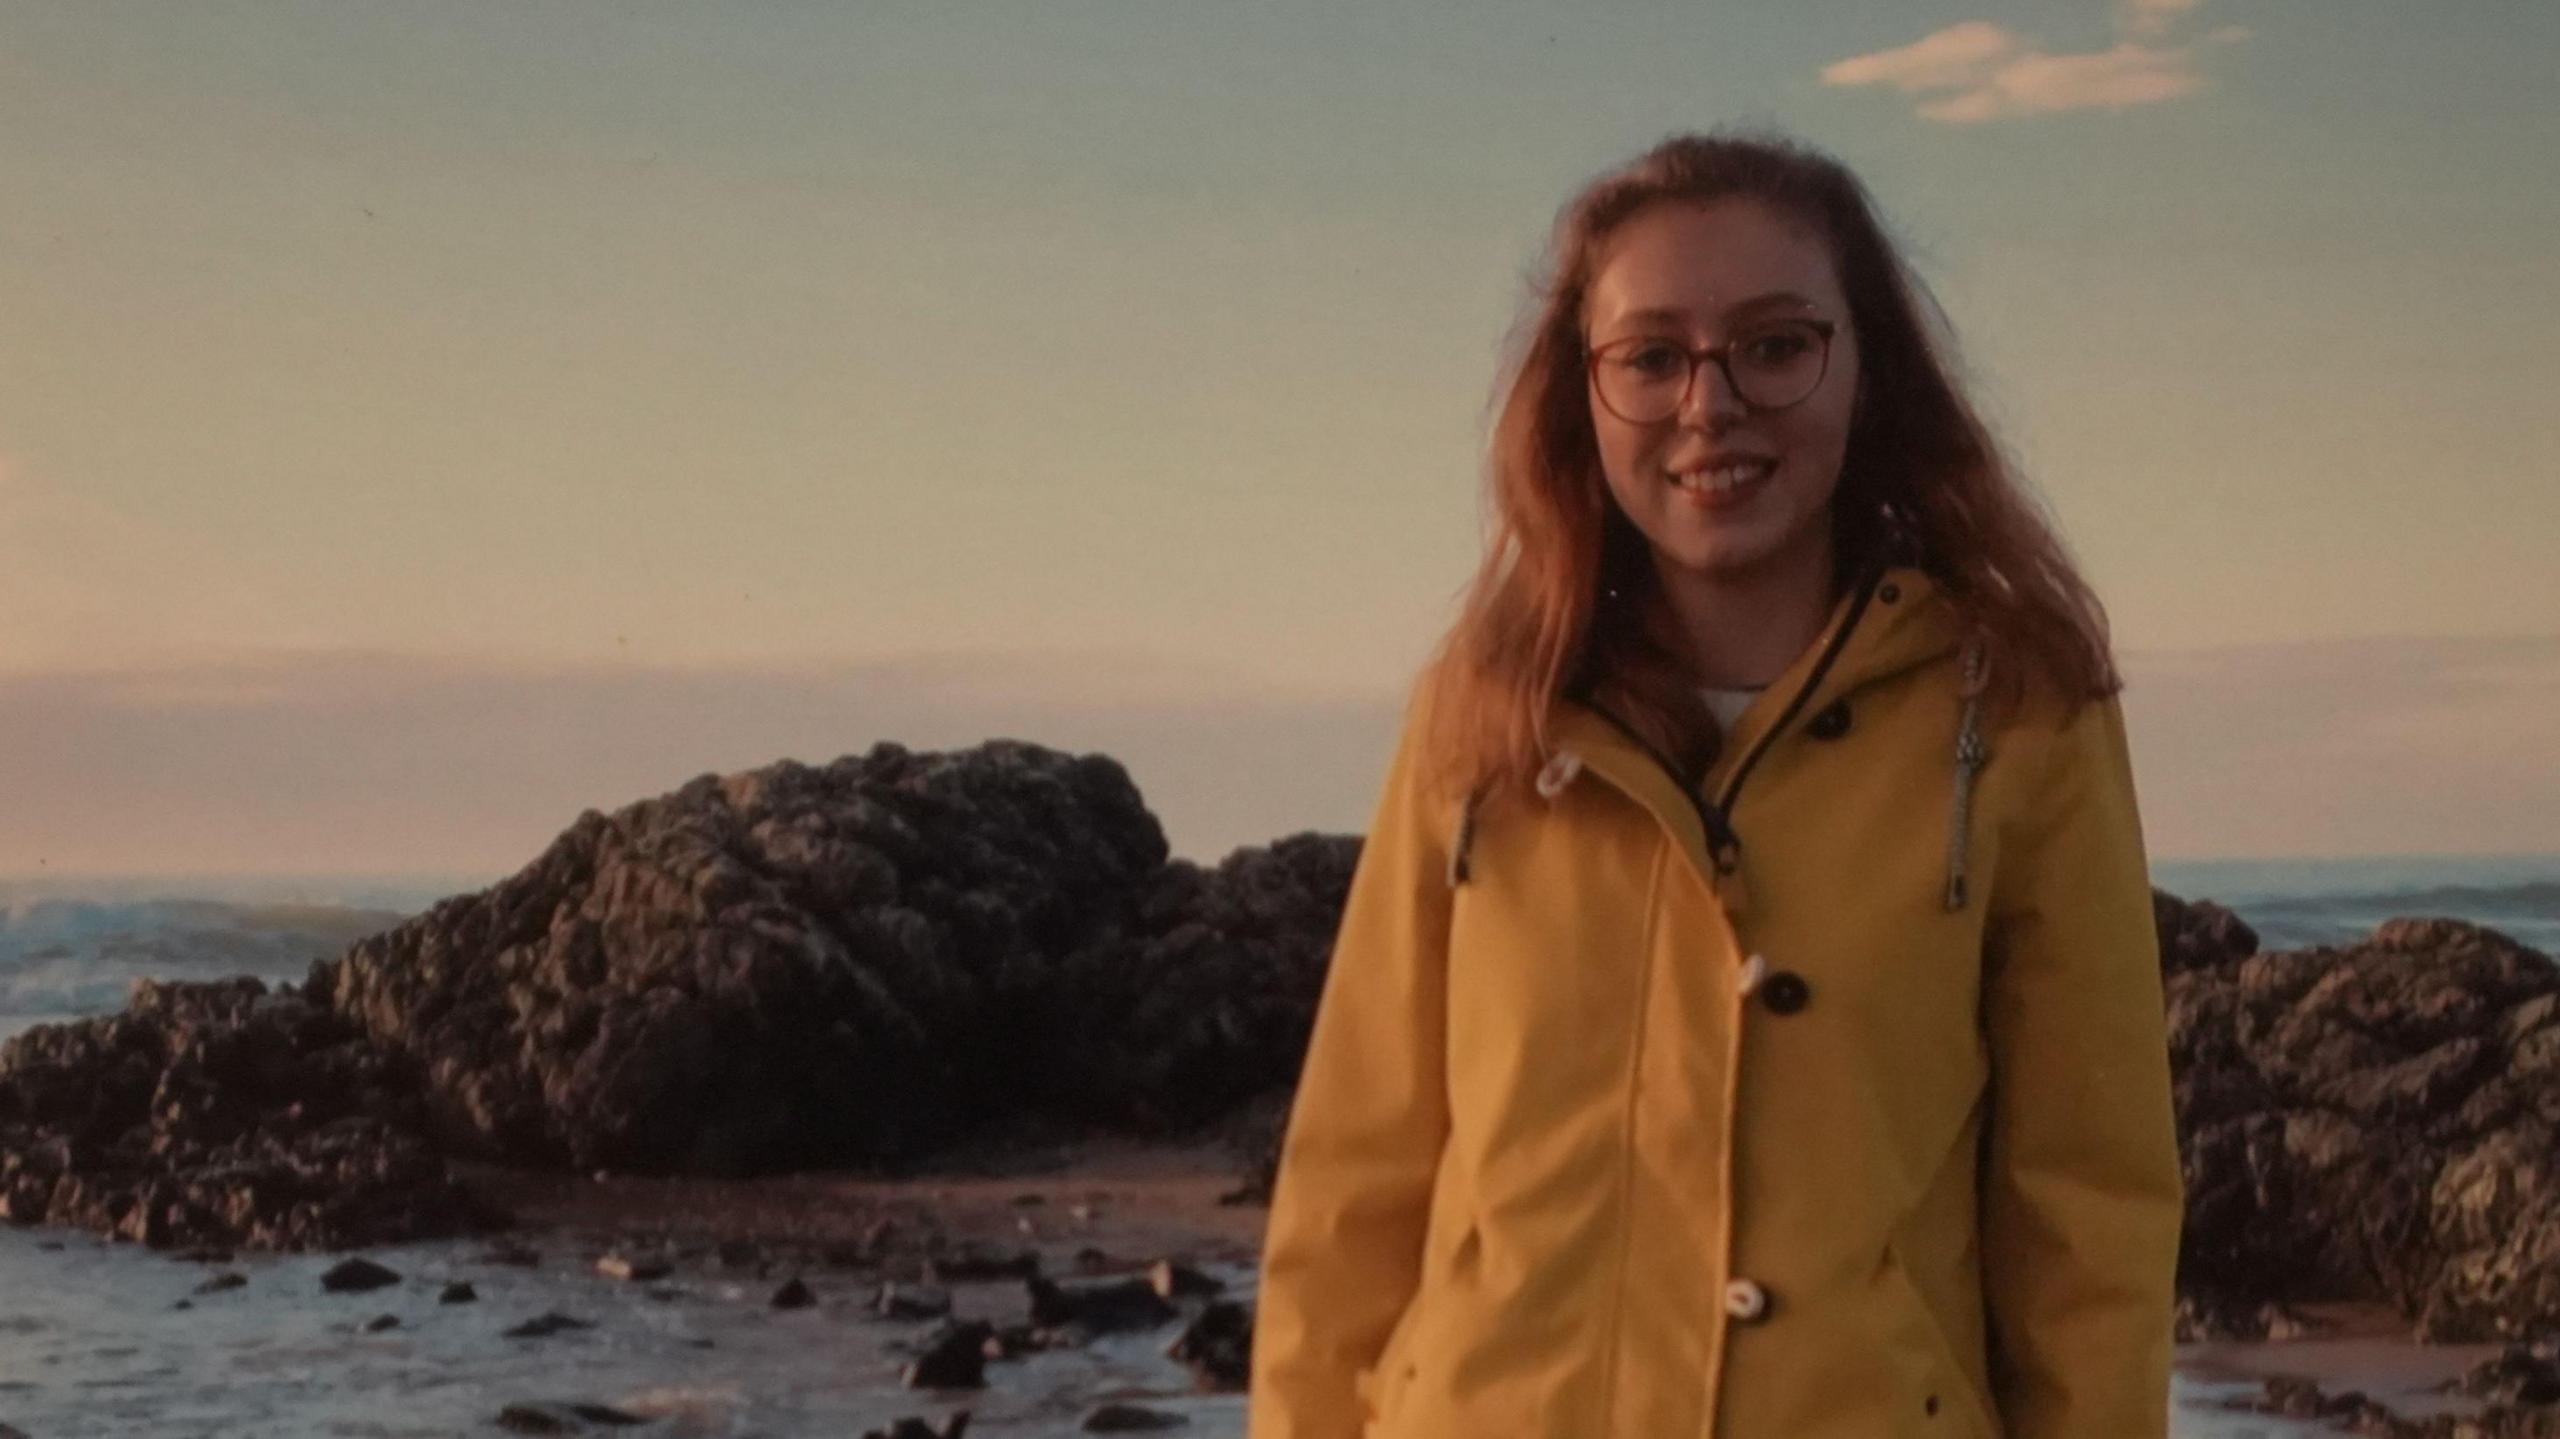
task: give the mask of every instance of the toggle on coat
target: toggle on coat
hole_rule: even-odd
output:
[[[2086,701],[2075,718],[2036,687],[2016,724],[1979,734],[1980,666],[1943,594],[1917,567],[1873,569],[1837,603],[1819,639],[1742,715],[1695,793],[1619,723],[1584,702],[1560,700],[1537,792],[1428,804],[1418,783],[1418,706],[1411,706],[1347,900],[1282,1151],[1260,1274],[1248,1439],[2159,1439],[2165,1432],[2181,1190],[2148,876],[2121,711],[2114,698]]]

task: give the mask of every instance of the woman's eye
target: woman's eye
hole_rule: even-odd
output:
[[[1809,347],[1808,341],[1800,334],[1790,331],[1756,337],[1746,343],[1746,355],[1748,359],[1767,364],[1783,363],[1797,357]]]
[[[1685,366],[1685,353],[1670,345],[1650,345],[1637,349],[1626,357],[1627,365],[1639,373],[1651,376],[1665,376]]]

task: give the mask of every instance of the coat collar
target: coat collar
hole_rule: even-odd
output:
[[[1724,867],[1732,837],[1726,808],[1760,749],[1782,728],[1793,727],[1829,704],[1863,687],[1947,656],[1957,649],[1961,636],[1959,620],[1939,584],[1917,566],[1895,565],[1870,570],[1836,601],[1818,636],[1737,719],[1718,758],[1694,793],[1685,789],[1663,758],[1614,718],[1584,699],[1560,698],[1551,716],[1550,741],[1555,750],[1572,750],[1581,763],[1650,809],[1713,872]]]

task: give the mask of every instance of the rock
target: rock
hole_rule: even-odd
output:
[[[627,1282],[645,1282],[665,1277],[672,1272],[672,1265],[662,1259],[653,1257],[637,1257],[616,1253],[609,1253],[597,1259],[594,1264],[595,1272],[606,1277]]]
[[[476,1302],[478,1298],[475,1287],[467,1282],[456,1281],[447,1283],[440,1292],[438,1302],[444,1305],[450,1305]]]
[[[1249,1381],[1253,1312],[1241,1303],[1220,1300],[1209,1304],[1166,1349],[1167,1356],[1189,1367],[1199,1388],[1210,1391],[1243,1392]]]
[[[550,1311],[503,1331],[502,1338],[538,1338],[569,1331],[594,1328],[593,1323],[555,1311]]]
[[[1060,1082],[1064,1058],[1090,1045],[1052,998],[1129,941],[1138,902],[1167,867],[1164,833],[1117,761],[999,740],[963,751],[931,754],[888,742],[821,767],[788,762],[694,782],[607,815],[590,811],[517,874],[351,947],[327,982],[329,1004],[417,1068],[446,1143],[475,1156],[576,1172],[741,1174],[902,1160],[952,1142],[975,1121],[1035,1104],[1098,1110],[1120,1097]]]
[[[902,1370],[902,1381],[909,1387],[947,1389],[984,1387],[985,1344],[994,1334],[993,1326],[983,1321],[950,1322],[934,1335],[919,1356]]]
[[[383,1332],[400,1326],[401,1320],[394,1314],[381,1314],[365,1322],[361,1331],[368,1334]]]
[[[209,1295],[245,1287],[248,1281],[245,1276],[235,1272],[223,1272],[210,1277],[195,1286],[192,1293],[199,1296]]]
[[[157,1248],[199,1253],[242,1248],[311,1250],[463,1234],[494,1227],[504,1218],[465,1191],[429,1141],[414,1075],[307,994],[242,978],[201,983],[142,981],[122,1013],[38,1027],[0,1046],[0,1215],[14,1222],[72,1225]]]
[[[1154,1327],[1179,1317],[1179,1311],[1163,1299],[1149,1281],[1136,1279],[1072,1288],[1037,1278],[1025,1281],[1029,1291],[1031,1322],[1042,1327],[1078,1326],[1095,1333]]]
[[[968,1428],[970,1411],[961,1409],[948,1416],[937,1426],[917,1417],[901,1417],[887,1429],[865,1430],[864,1439],[963,1439]]]
[[[1087,1415],[1080,1427],[1085,1432],[1138,1432],[1159,1430],[1182,1426],[1189,1422],[1185,1416],[1152,1410],[1126,1403],[1108,1403],[1097,1408]]]
[[[1147,1274],[1148,1282],[1158,1295],[1166,1300],[1215,1296],[1224,1290],[1222,1282],[1200,1271],[1168,1259],[1161,1259],[1150,1267]]]
[[[780,1310],[794,1310],[813,1306],[817,1302],[815,1295],[800,1277],[795,1276],[773,1293],[769,1301],[770,1307]]]
[[[937,1319],[949,1315],[952,1307],[951,1295],[943,1289],[890,1282],[882,1285],[874,1299],[872,1310],[883,1317],[901,1320]]]
[[[2356,945],[2258,953],[2254,935],[2225,914],[2155,893],[2188,1204],[2179,1275],[2193,1333],[2275,1305],[2344,1298],[2389,1300],[2430,1340],[2521,1338],[2560,1306],[2560,973],[2550,959],[2491,930],[2449,919],[2390,920]]]
[[[495,1420],[499,1427],[515,1432],[533,1434],[569,1434],[582,1432],[591,1427],[620,1428],[646,1424],[650,1420],[602,1404],[587,1402],[553,1402],[549,1403],[519,1403],[505,1406]]]
[[[1033,1278],[1041,1273],[1041,1261],[1036,1251],[1022,1250],[1012,1254],[1001,1255],[971,1248],[958,1254],[932,1256],[927,1262],[928,1271],[934,1280],[945,1284]]]
[[[365,1292],[399,1283],[401,1276],[394,1271],[361,1257],[354,1257],[343,1261],[326,1271],[320,1280],[324,1291],[335,1293]]]
[[[2461,1392],[2507,1406],[2545,1406],[2560,1404],[2560,1345],[2549,1339],[2509,1346],[2501,1353],[2470,1368],[2456,1383]]]

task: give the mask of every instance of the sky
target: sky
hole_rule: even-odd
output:
[[[2542,0],[2143,0],[1978,4],[1104,3],[24,3],[0,0],[0,795],[0,873],[505,872],[572,820],[718,769],[1005,735],[1120,756],[1184,855],[1367,822],[1401,690],[1446,626],[1478,552],[1480,459],[1496,361],[1557,210],[1579,183],[1671,132],[1737,122],[1786,128],[1859,172],[1954,325],[1968,382],[2110,610],[2155,856],[2560,851],[2560,170],[2560,9]]]

